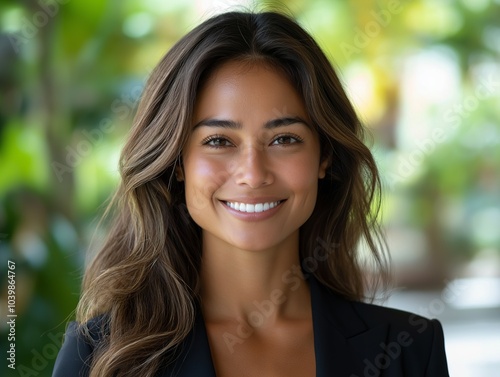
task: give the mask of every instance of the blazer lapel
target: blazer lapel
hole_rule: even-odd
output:
[[[380,343],[386,340],[388,329],[387,325],[370,329],[366,326],[352,306],[350,302],[336,295],[320,284],[314,277],[310,277],[311,303],[312,307],[314,339],[316,362],[316,377],[329,377],[333,376],[346,377],[357,377],[364,376],[364,370],[370,361],[383,351],[380,347]]]
[[[370,360],[374,360],[378,355],[383,353],[380,343],[385,341],[388,333],[388,326],[382,326],[374,328],[368,328],[353,308],[350,302],[336,295],[320,284],[312,275],[308,280],[310,284],[316,366],[316,377],[361,377],[369,366]],[[179,351],[179,358],[159,375],[162,377],[172,376],[181,377],[216,377],[204,322],[200,308],[198,308],[194,327],[190,334]]]
[[[206,329],[200,308],[198,307],[195,321],[193,329],[188,337],[184,341],[182,346],[178,353],[178,357],[175,362],[159,375],[162,377],[169,377],[173,376],[178,377],[216,377],[210,350]]]

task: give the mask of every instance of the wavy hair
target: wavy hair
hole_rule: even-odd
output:
[[[316,257],[318,242],[331,246],[328,259],[307,270],[323,284],[347,299],[360,300],[365,298],[364,266],[367,256],[373,262],[378,276],[386,276],[388,263],[383,239],[377,221],[380,199],[380,181],[374,158],[364,142],[364,129],[345,93],[332,66],[313,38],[290,17],[275,12],[228,12],[209,19],[195,28],[176,43],[153,70],[146,85],[129,135],[120,158],[121,183],[106,213],[112,213],[111,228],[103,245],[86,270],[76,319],[82,324],[99,315],[105,315],[107,331],[94,353],[90,376],[152,376],[166,363],[172,362],[175,349],[186,337],[192,329],[199,299],[199,272],[201,261],[201,230],[190,217],[186,208],[184,186],[175,179],[175,171],[192,128],[192,116],[199,87],[215,68],[230,60],[264,62],[282,70],[304,100],[310,118],[319,136],[322,157],[331,159],[325,178],[319,181],[317,203],[311,216],[300,230],[300,256],[303,261]],[[364,241],[364,257],[360,256],[359,241]]]

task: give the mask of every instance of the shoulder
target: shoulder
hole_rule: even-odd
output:
[[[442,328],[439,320],[426,318],[417,314],[401,310],[365,302],[350,300],[340,296],[316,281],[314,290],[317,291],[318,301],[322,301],[321,305],[318,305],[318,309],[324,310],[330,313],[329,316],[335,320],[340,326],[349,328],[351,333],[369,329],[384,327],[388,328],[391,335],[401,333],[403,334],[408,333],[415,336],[420,334],[419,338],[432,337],[435,335],[442,335]]]
[[[52,377],[59,377],[71,375],[74,376],[84,377],[89,375],[90,368],[93,353],[107,333],[107,316],[99,316],[83,324],[75,322],[70,322],[65,333],[63,343],[55,362]]]
[[[321,310],[330,313],[327,315],[341,326],[349,328],[351,332],[356,332],[365,329],[382,327],[386,326],[390,327],[391,331],[406,331],[421,334],[430,329],[436,328],[441,329],[441,326],[438,320],[429,319],[414,313],[365,302],[352,300],[343,297],[333,291],[315,279],[311,279],[311,291],[317,303],[315,306],[317,310]]]
[[[368,303],[351,301],[350,303],[355,311],[369,327],[377,326],[385,324],[390,325],[395,330],[407,330],[411,332],[424,333],[429,328],[437,325],[440,327],[439,321],[427,318],[414,313],[392,308]]]
[[[437,340],[442,342],[443,337],[443,332],[441,324],[437,319],[430,319],[414,313],[378,305],[360,302],[350,302],[354,310],[368,327],[372,328],[386,325],[389,329],[389,336],[404,344],[409,344],[418,339],[421,344],[429,344]]]
[[[333,335],[337,333],[342,335],[353,356],[357,359],[357,365],[363,369],[362,374],[380,373],[384,370],[391,375],[419,376],[434,377],[448,376],[443,330],[439,320],[431,319],[409,312],[373,304],[349,300],[341,297],[321,284],[314,283],[310,286],[315,297],[315,305],[316,315],[321,324],[321,330]]]
[[[385,339],[380,339],[380,349],[395,364],[401,363],[403,369],[410,367],[415,375],[436,376],[448,376],[443,329],[441,323],[436,319],[431,319],[409,312],[367,303],[351,302],[352,307],[369,328],[386,327]],[[377,360],[380,364],[382,359],[380,355],[378,360],[374,357],[373,364],[378,367]],[[417,369],[421,374],[416,374]],[[394,359],[400,359],[396,363]]]

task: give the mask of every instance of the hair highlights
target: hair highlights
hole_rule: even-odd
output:
[[[359,300],[364,299],[365,283],[357,245],[363,239],[383,281],[387,270],[387,257],[377,221],[380,196],[380,182],[373,156],[364,143],[363,128],[330,63],[311,36],[290,18],[275,12],[252,13],[230,12],[213,17],[197,27],[180,40],[163,58],[152,73],[147,83],[129,136],[120,159],[121,184],[110,206],[114,212],[112,226],[105,243],[86,271],[77,320],[82,323],[103,314],[106,336],[95,352],[91,368],[91,376],[153,376],[158,369],[173,360],[176,348],[192,329],[198,299],[201,256],[201,230],[190,218],[186,209],[183,184],[175,178],[182,150],[191,132],[191,118],[199,87],[215,68],[230,60],[267,63],[283,71],[302,96],[311,120],[319,136],[322,157],[330,160],[326,176],[319,181],[317,203],[312,215],[300,230],[300,250],[302,260],[312,257],[319,240],[329,245],[336,244],[335,250],[312,273],[324,284],[348,299]]]

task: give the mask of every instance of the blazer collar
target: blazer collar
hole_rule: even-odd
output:
[[[388,329],[386,325],[369,329],[359,316],[353,307],[353,303],[344,299],[333,293],[317,281],[314,277],[310,276],[308,280],[310,285],[316,367],[316,377],[329,377],[333,376],[344,377],[363,376],[364,360],[373,360],[381,350],[380,343],[386,340]],[[193,330],[183,344],[179,357],[173,365],[168,368],[161,376],[192,377],[216,377],[208,340],[205,324],[200,309],[198,311]]]
[[[194,325],[192,330],[181,346],[176,361],[165,370],[160,376],[163,377],[216,377],[215,369],[213,363],[210,350],[206,328],[200,307],[198,306]]]
[[[386,340],[388,329],[386,325],[373,328],[369,328],[354,309],[354,303],[340,297],[318,282],[314,277],[309,277],[311,295],[316,363],[316,377],[325,377],[336,376],[343,377],[364,376],[363,371],[365,360],[373,360],[381,350],[380,343]]]

